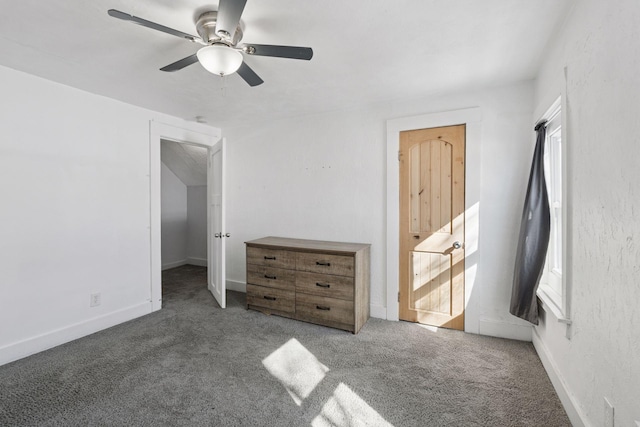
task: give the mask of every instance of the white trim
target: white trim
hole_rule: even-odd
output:
[[[568,192],[568,175],[567,171],[568,159],[567,127],[565,121],[568,114],[566,106],[567,102],[566,95],[563,91],[553,102],[540,117],[537,122],[544,120],[550,121],[561,113],[562,147],[561,157],[562,161],[561,169],[562,175],[562,248],[562,265],[563,273],[558,274],[561,282],[561,295],[549,283],[555,278],[549,267],[549,259],[552,254],[553,237],[552,233],[545,261],[543,275],[537,291],[537,296],[542,303],[543,309],[554,316],[559,322],[571,325],[569,312],[570,300],[570,288],[569,275],[571,258],[567,252],[569,238],[571,231],[568,222],[568,200],[570,196]]]
[[[478,331],[480,335],[490,336],[523,341],[530,342],[532,341],[532,333],[533,327],[529,324],[519,324],[501,321],[481,316],[478,322]]]
[[[239,292],[246,293],[246,283],[242,281],[238,281],[229,279],[226,279],[225,284],[226,282],[226,289]]]
[[[572,324],[572,320],[565,316],[560,308],[552,297],[548,293],[549,291],[553,292],[545,285],[540,285],[537,290],[536,296],[537,296],[542,307],[544,311],[551,314],[555,317],[558,322],[563,323],[570,325]]]
[[[386,197],[387,215],[386,238],[386,289],[386,319],[398,321],[399,315],[399,308],[397,304],[399,268],[399,169],[398,160],[400,131],[466,124],[465,183],[465,331],[478,333],[478,318],[473,307],[469,307],[471,295],[476,278],[476,265],[469,258],[478,259],[479,206],[481,173],[480,167],[481,151],[481,131],[482,113],[479,107],[463,109],[395,119],[387,121],[387,176]]]
[[[186,265],[190,265],[206,267],[209,265],[206,259],[191,257],[187,257],[189,258],[168,263],[162,264],[162,271]]]
[[[150,120],[149,144],[150,160],[149,166],[150,188],[150,268],[151,298],[153,311],[161,309],[162,301],[161,283],[162,281],[161,232],[161,140],[164,139],[182,143],[187,143],[209,147],[213,146],[220,138],[220,130],[215,128],[192,122],[178,122],[170,124]]]
[[[208,263],[207,259],[192,257],[188,257],[186,260],[186,264],[190,265],[206,267],[208,266]]]
[[[184,260],[180,260],[171,262],[164,264],[162,264],[162,271],[182,266],[188,264],[187,259],[182,259]]]
[[[152,309],[152,305],[150,301],[145,302],[118,310],[58,329],[8,345],[0,348],[0,366],[5,364],[86,336],[119,324],[142,316],[151,313]]]
[[[581,410],[574,397],[570,394],[569,390],[552,357],[538,333],[534,328],[532,339],[534,347],[565,410],[570,421],[574,427],[581,427],[588,426],[587,418]]]

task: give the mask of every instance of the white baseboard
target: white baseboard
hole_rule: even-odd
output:
[[[169,269],[179,267],[188,264],[187,258],[182,260],[176,261],[167,263],[162,265],[162,269],[163,271]]]
[[[207,267],[208,263],[207,259],[192,257],[188,257],[186,260],[186,264],[198,266]]]
[[[152,307],[150,300],[145,302],[80,322],[11,344],[0,348],[0,366],[31,355],[83,337],[144,315],[151,313]]]
[[[387,311],[385,306],[371,304],[370,307],[370,317],[382,319],[386,320],[387,318]]]
[[[573,427],[584,427],[589,425],[585,420],[587,419],[581,411],[575,401],[568,389],[564,380],[557,368],[548,350],[534,328],[532,342],[541,361],[564,408]]]
[[[228,279],[226,281],[226,289],[229,290],[241,292],[246,293],[246,284],[245,282]]]
[[[531,342],[532,340],[532,333],[533,327],[530,325],[523,325],[486,318],[481,317],[478,322],[478,332],[480,335],[484,335],[517,340]]]

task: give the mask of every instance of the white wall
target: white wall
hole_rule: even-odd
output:
[[[187,186],[162,162],[161,169],[161,225],[162,229],[161,234],[162,268],[166,269],[186,264],[188,253],[187,247],[188,243]]]
[[[386,311],[386,147],[385,123],[388,119],[479,106],[482,112],[482,157],[466,159],[481,168],[482,184],[469,181],[468,185],[480,185],[480,246],[475,261],[478,265],[477,279],[467,311],[466,330],[473,332],[531,340],[531,327],[508,313],[515,249],[531,154],[529,149],[533,96],[532,82],[395,103],[375,105],[365,109],[344,111],[266,123],[254,123],[250,126],[223,130],[228,139],[228,193],[227,228],[233,236],[227,240],[227,277],[237,288],[245,282],[244,241],[270,235],[303,238],[371,243],[371,312],[383,318]]]
[[[186,128],[211,129],[78,90],[0,66],[2,97],[0,104],[0,193],[3,199],[0,214],[0,363],[4,363],[150,312],[150,256],[150,119]],[[91,293],[101,293],[101,306],[89,308]]]
[[[640,421],[640,287],[637,280],[640,275],[640,223],[637,216],[640,211],[640,169],[637,164],[640,157],[640,79],[637,74],[640,67],[639,30],[640,8],[635,0],[604,1],[586,0],[576,3],[556,41],[552,43],[536,83],[534,120],[564,91],[568,105],[564,115],[563,139],[568,151],[568,223],[572,224],[568,250],[571,262],[563,271],[570,279],[570,317],[574,324],[567,330],[549,311],[534,335],[534,342],[560,394],[564,395],[575,425],[604,426],[604,396],[615,406],[615,426],[635,426],[634,421]],[[565,88],[564,67],[568,70]]]
[[[193,264],[207,266],[207,185],[203,186],[187,186],[187,257],[189,262]]]

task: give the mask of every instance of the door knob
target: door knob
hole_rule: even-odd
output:
[[[460,242],[459,241],[455,241],[452,246],[453,246],[454,249],[460,249],[462,246]]]
[[[213,236],[216,238],[221,238],[221,233],[217,233]]]
[[[226,238],[230,237],[230,233],[227,233],[223,236],[226,237],[228,237]]]

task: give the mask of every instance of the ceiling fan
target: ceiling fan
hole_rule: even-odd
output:
[[[201,14],[196,21],[196,30],[200,37],[195,36],[134,16],[111,8],[107,13],[112,17],[131,22],[203,45],[198,52],[179,60],[160,69],[161,71],[170,72],[177,71],[197,62],[210,72],[222,76],[228,75],[236,72],[251,86],[261,85],[264,81],[247,65],[242,54],[308,60],[312,59],[313,53],[311,48],[305,47],[253,44],[246,44],[238,45],[242,39],[243,33],[240,22],[241,16],[247,0],[219,0],[218,11],[207,11]]]

